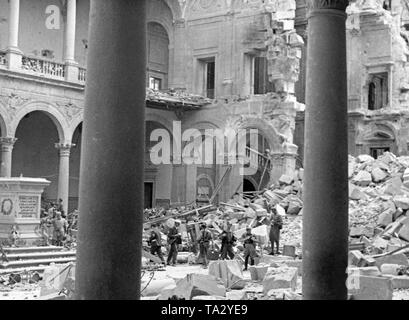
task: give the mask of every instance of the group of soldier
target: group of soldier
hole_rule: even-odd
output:
[[[218,236],[221,241],[220,258],[222,260],[231,259],[232,261],[235,257],[234,248],[238,240],[243,244],[244,250],[244,257],[245,265],[244,270],[247,270],[249,262],[253,266],[258,255],[256,250],[257,238],[252,232],[252,227],[247,227],[245,232],[240,239],[236,238],[233,232],[231,223],[227,222],[224,227],[223,232]],[[182,237],[179,231],[181,221],[175,221],[174,226],[170,228],[167,234],[167,241],[169,246],[169,250],[166,263],[162,251],[162,242],[160,228],[160,224],[153,224],[149,240],[151,254],[159,257],[164,265],[175,266],[177,261],[178,247],[182,242]],[[201,223],[199,227],[199,231],[195,240],[199,246],[199,259],[202,263],[204,268],[207,268],[209,259],[208,258],[210,249],[214,247],[214,239],[212,233],[209,231],[206,223]],[[270,214],[267,223],[271,225],[269,236],[272,250],[270,253],[271,255],[280,254],[279,247],[280,231],[283,225],[283,220],[274,207],[269,207],[268,210]]]
[[[50,203],[47,209],[42,212],[41,223],[41,227],[43,232],[43,236],[49,245],[50,239],[52,245],[59,246],[63,246],[66,236],[68,227],[68,223],[66,219],[66,215],[63,206],[63,200],[59,199],[58,203]]]

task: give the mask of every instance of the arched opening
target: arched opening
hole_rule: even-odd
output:
[[[251,142],[250,133],[250,128],[247,133],[246,140],[246,157],[250,159],[250,163],[244,167],[252,168],[254,169],[249,171],[253,174],[244,176],[243,185],[244,190],[244,184],[247,180],[247,182],[254,181],[257,185],[252,182],[251,183],[254,187],[255,190],[247,190],[250,191],[256,191],[260,188],[261,189],[267,186],[270,180],[270,175],[272,164],[270,160],[268,155],[269,151],[271,151],[269,142],[267,138],[258,130],[256,138],[252,138],[256,140]],[[252,186],[248,185],[249,189]]]
[[[150,89],[157,90],[162,90],[167,89],[168,85],[169,61],[169,38],[168,34],[166,30],[161,24],[154,22],[148,22],[148,35],[147,39],[148,43],[147,45],[148,51],[148,62],[147,85]]]
[[[60,140],[57,128],[51,117],[44,112],[40,111],[34,111],[22,118],[16,130],[16,138],[18,139],[14,146],[12,162],[12,176],[17,177],[21,175],[25,177],[38,178],[44,178],[52,182],[45,190],[43,196],[46,201],[57,201],[58,187],[59,159],[59,153],[55,146]]]
[[[84,124],[80,123],[73,134],[72,141],[73,146],[72,146],[70,154],[70,162],[69,185],[69,190],[68,211],[71,212],[78,208],[79,194],[79,188],[80,166],[81,155],[82,137],[82,130]]]
[[[243,192],[246,193],[253,192],[257,191],[257,187],[253,184],[253,182],[246,178],[244,178],[243,181]]]
[[[172,134],[165,126],[158,122],[154,121],[147,121],[145,128],[145,174],[144,189],[145,201],[144,208],[162,207],[166,208],[170,207],[171,201],[171,197],[173,192],[172,187],[172,183],[173,167],[171,163],[171,159],[166,160],[166,163],[160,164],[155,164],[152,160],[151,150],[159,144],[165,145],[169,143],[170,152],[172,152]],[[164,141],[162,136],[158,141],[151,141],[151,135],[156,129],[168,131],[169,141]],[[163,150],[157,155],[160,157],[164,157]]]

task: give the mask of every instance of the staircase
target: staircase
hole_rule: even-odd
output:
[[[23,272],[42,272],[45,268],[51,264],[64,264],[76,261],[76,250],[67,250],[62,247],[46,246],[48,247],[33,247],[11,248],[2,247],[2,255],[0,259],[0,275]]]

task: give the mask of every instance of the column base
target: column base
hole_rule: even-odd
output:
[[[21,70],[22,66],[22,61],[23,53],[19,48],[15,47],[9,47],[6,51],[6,56],[8,67],[11,70]]]
[[[272,164],[273,168],[270,174],[270,183],[273,184],[277,182],[282,175],[287,175],[292,177],[295,173],[296,167],[296,161],[298,154],[298,147],[293,144],[285,144],[283,147],[283,151],[279,153],[272,154]]]
[[[68,60],[66,61],[65,62],[65,80],[71,82],[78,82],[79,80],[79,66],[77,62],[75,61]]]

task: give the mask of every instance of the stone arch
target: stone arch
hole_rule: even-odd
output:
[[[358,141],[367,141],[381,139],[392,140],[396,140],[397,135],[397,131],[396,130],[392,124],[387,122],[375,122],[377,123],[372,123],[363,130],[362,130],[359,138]]]
[[[249,176],[244,176],[243,179],[243,183],[244,185],[244,180],[246,180],[251,183],[256,191],[257,191],[258,187],[258,183],[257,182],[254,178],[255,177]]]
[[[68,137],[70,137],[70,129],[64,117],[58,110],[58,109],[51,104],[46,102],[35,101],[29,103],[22,107],[16,115],[12,122],[10,136],[14,137],[16,133],[18,127],[22,119],[27,115],[33,112],[37,111],[42,112],[48,115],[51,119],[55,125],[57,129],[59,137],[61,143],[64,143],[68,141]]]
[[[1,102],[0,100],[0,124],[1,136],[3,137],[7,137],[9,134],[10,129],[9,128],[5,119],[7,119],[6,114],[7,116],[7,111],[6,113],[5,108]]]
[[[73,136],[74,135],[76,130],[79,126],[79,125],[83,123],[84,120],[83,115],[82,113],[81,115],[74,119],[71,124],[69,132],[69,137],[71,138],[68,140],[72,142]]]
[[[213,191],[215,187],[215,186],[214,182],[208,174],[201,174],[197,176],[196,180],[197,182],[202,179],[204,179],[208,180],[212,188]]]
[[[156,122],[160,124],[166,128],[169,132],[171,136],[171,138],[174,138],[173,133],[174,135],[173,128],[173,123],[167,118],[160,114],[156,113],[151,113],[148,111],[145,116],[145,122]],[[176,143],[179,148],[181,147],[181,141],[177,141],[177,139],[172,139],[172,144]],[[145,137],[146,140],[150,137]]]
[[[178,0],[165,0],[165,2],[170,9],[173,15],[174,20],[178,20],[182,18],[183,14],[182,9],[180,5]]]
[[[283,150],[282,146],[282,142],[279,135],[273,126],[269,124],[266,120],[258,118],[247,118],[241,120],[239,124],[238,129],[257,129],[261,135],[267,139],[269,146],[271,150],[270,151],[274,153],[282,152]]]
[[[148,0],[147,17],[147,23],[154,22],[159,24],[163,26],[166,30],[168,34],[170,42],[173,43],[173,29],[174,15],[171,9],[166,2],[170,1],[160,0]]]

